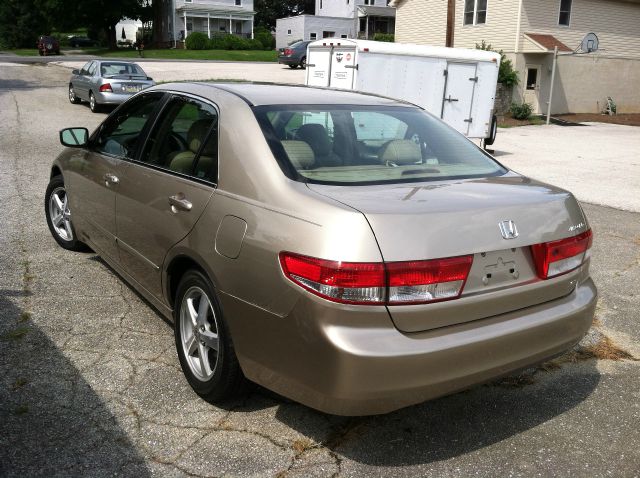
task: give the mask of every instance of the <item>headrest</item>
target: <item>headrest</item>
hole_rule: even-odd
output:
[[[208,131],[214,119],[201,119],[194,122],[189,129],[187,135],[187,141],[189,149],[194,153],[197,153],[202,143],[206,137]]]
[[[309,144],[316,156],[325,156],[330,154],[332,149],[332,143],[324,127],[319,124],[312,123],[303,125],[297,130],[296,135],[297,139],[301,140]]]
[[[281,143],[291,162],[296,169],[307,169],[313,165],[315,161],[315,155],[310,145],[303,141],[289,140],[283,140]]]
[[[382,147],[379,156],[380,162],[387,164],[388,163],[399,165],[413,164],[419,162],[422,158],[420,146],[412,140],[391,140]]]

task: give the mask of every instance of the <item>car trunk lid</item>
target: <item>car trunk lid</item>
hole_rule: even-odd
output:
[[[364,214],[370,224],[385,262],[424,260],[473,255],[473,264],[460,298],[452,301],[424,304],[387,306],[391,317],[398,328],[406,332],[415,332],[478,319],[549,301],[568,294],[575,286],[575,272],[544,281],[537,277],[529,245],[555,240],[583,232],[587,227],[581,208],[569,192],[512,173],[498,177],[447,181],[364,186],[337,186],[309,184],[310,189],[354,208]],[[508,237],[510,224],[515,224],[517,237],[503,238],[502,227]]]

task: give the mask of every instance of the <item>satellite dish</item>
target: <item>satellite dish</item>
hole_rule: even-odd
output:
[[[599,42],[597,35],[594,33],[588,33],[581,42],[580,49],[583,52],[589,53],[594,52],[598,50]]]

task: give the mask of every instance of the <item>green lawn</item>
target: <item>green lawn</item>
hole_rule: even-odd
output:
[[[273,62],[277,61],[277,51],[249,50],[194,50],[172,49],[160,49],[156,50],[144,50],[144,58],[157,59],[194,60],[214,60],[237,61],[258,61]],[[80,48],[75,51],[82,50],[83,54],[105,57],[124,58],[139,59],[139,55],[136,50],[126,49],[110,50],[103,48]],[[34,48],[32,49],[22,49],[6,50],[12,53],[22,56],[38,56],[38,50]],[[66,47],[63,47],[63,56],[66,52]]]
[[[8,52],[21,56],[38,56],[38,50],[35,48],[22,48],[24,49],[19,49],[5,50]]]
[[[273,62],[277,61],[277,51],[247,50],[194,50],[172,49],[159,49],[157,50],[144,50],[144,58],[159,59],[173,59],[180,60],[184,59],[199,60],[215,60],[238,61],[262,61]],[[121,49],[113,51],[103,49],[87,51],[87,53],[99,56],[127,58],[139,58],[139,53],[135,50]]]

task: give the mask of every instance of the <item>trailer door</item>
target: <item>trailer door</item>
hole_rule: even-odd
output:
[[[308,47],[306,78],[306,84],[310,86],[316,86],[325,87],[329,86],[330,71],[331,63],[331,47],[318,46]]]
[[[446,83],[443,100],[441,118],[448,124],[463,134],[468,135],[470,126],[474,119],[471,117],[475,88],[477,81],[477,64],[449,62],[447,66]]]
[[[342,89],[353,89],[354,82],[355,62],[356,61],[355,48],[351,47],[338,46],[334,46],[331,61],[331,77],[329,86]]]

